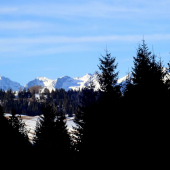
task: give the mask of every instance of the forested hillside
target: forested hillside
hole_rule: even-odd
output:
[[[1,89],[0,92],[0,96],[1,106],[3,106],[3,109],[5,113],[10,113],[11,108],[13,107],[16,111],[17,114],[32,116],[36,116],[42,114],[41,110],[40,109],[42,104],[45,103],[49,103],[53,105],[56,109],[57,110],[63,110],[67,115],[71,116],[74,114],[78,104],[79,100],[80,91],[74,91],[72,90],[66,91],[63,89],[56,89],[55,91],[51,91],[51,94],[48,89],[43,93],[42,94],[38,94],[38,89],[36,93],[36,90],[39,86],[36,86],[32,87],[26,91],[25,89],[19,91],[17,96],[11,91],[13,90],[7,90],[6,92]],[[40,97],[38,99],[36,96],[37,93]]]

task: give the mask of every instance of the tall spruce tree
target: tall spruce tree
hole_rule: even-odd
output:
[[[165,68],[160,58],[159,62],[155,62],[156,55],[153,54],[151,58],[151,70],[150,72],[151,76],[150,91],[151,98],[150,96],[150,101],[152,101],[152,104],[150,104],[150,120],[153,120],[149,122],[148,121],[149,126],[149,130],[147,130],[148,134],[148,138],[150,139],[150,143],[149,147],[150,145],[153,151],[156,146],[160,146],[158,148],[158,152],[162,151],[162,147],[163,145],[165,150],[167,148],[169,144],[167,135],[169,132],[169,123],[168,118],[169,120],[169,114],[167,111],[167,106],[169,105],[169,101],[170,97],[168,90],[169,86],[167,84],[170,80],[168,68]]]
[[[66,157],[71,155],[71,140],[67,130],[67,128],[64,115],[63,113],[57,113],[52,106],[48,104],[47,106],[43,106],[42,111],[43,115],[40,115],[39,118],[36,123],[35,134],[34,138],[33,139],[33,143],[35,150],[39,153],[39,157],[41,158],[48,163],[53,160],[61,161],[65,161]],[[68,158],[69,162],[70,158]],[[48,156],[48,157],[45,156],[49,155]]]
[[[98,161],[102,161],[106,163],[111,160],[109,153],[114,152],[119,148],[120,120],[119,103],[121,95],[121,91],[120,90],[121,86],[117,84],[118,76],[118,72],[115,71],[117,67],[118,64],[115,64],[116,57],[111,57],[111,53],[108,53],[107,49],[106,51],[106,55],[101,58],[99,58],[100,64],[99,66],[98,66],[101,71],[102,72],[98,74],[98,80],[100,87],[99,94],[97,110],[96,108],[95,112],[97,113],[97,117],[98,127],[96,128],[100,129],[96,132],[98,137],[97,138],[96,146],[98,147],[98,150],[96,150],[96,156],[98,160]],[[117,148],[114,147],[117,146]]]
[[[80,102],[78,106],[79,109],[77,110],[74,121],[76,125],[77,126],[72,128],[74,129],[72,138],[75,150],[75,159],[80,163],[87,162],[92,163],[93,158],[95,157],[94,152],[95,154],[95,148],[97,144],[96,132],[97,134],[96,127],[99,125],[95,122],[95,118],[97,121],[97,116],[96,97],[96,93],[94,90],[95,87],[93,81],[90,81],[89,85],[86,85],[86,87],[82,89],[80,97]]]
[[[118,75],[119,72],[115,72],[116,67],[117,69],[118,62],[116,65],[115,62],[116,58],[115,57],[111,57],[111,53],[108,53],[107,49],[106,52],[106,56],[102,56],[102,58],[99,58],[100,63],[99,68],[102,72],[101,74],[98,74],[98,79],[100,86],[100,88],[103,93],[104,100],[110,101],[110,97],[116,99],[120,97],[121,95],[120,91],[120,87],[121,86],[117,85]]]
[[[10,162],[10,164],[14,164],[12,163],[16,162],[16,152],[15,151],[17,150],[13,149],[17,147],[16,145],[15,147],[15,141],[14,143],[15,138],[13,138],[13,131],[11,127],[10,127],[7,119],[4,114],[3,108],[0,104],[0,127],[1,141],[0,139],[1,152],[2,156],[1,157],[1,166],[5,167],[6,166],[8,162],[7,157],[8,159],[10,155],[15,155],[15,156],[12,156],[12,158]],[[9,168],[9,165],[8,166]]]
[[[118,78],[118,73],[120,73],[115,71],[115,70],[117,67],[118,63],[115,64],[116,57],[111,57],[111,53],[108,53],[107,49],[106,51],[106,55],[101,58],[99,58],[100,64],[99,66],[98,66],[101,71],[101,73],[98,73],[98,81],[100,86],[99,95],[100,93],[99,101],[101,102],[100,105],[100,112],[103,114],[100,116],[110,113],[108,116],[112,119],[116,120],[118,115],[117,113],[113,113],[113,110],[117,110],[119,107],[119,100],[121,96],[121,90],[120,92],[121,84],[120,86],[117,82]]]
[[[137,56],[132,58],[134,59],[134,68],[133,66],[132,71],[133,79],[132,77],[133,82],[135,85],[142,84],[148,80],[148,74],[150,67],[150,61],[151,53],[152,52],[148,51],[148,48],[145,43],[143,39],[143,43],[141,48],[140,44],[137,50]]]
[[[15,115],[15,111],[16,110],[12,109],[12,115],[14,116],[9,116],[9,120],[7,120],[4,116],[3,108],[0,106],[0,120],[1,138],[1,142],[0,142],[2,149],[2,154],[5,159],[5,160],[1,162],[4,163],[7,161],[7,157],[11,159],[10,163],[11,164],[7,166],[12,166],[13,168],[18,160],[19,160],[22,162],[26,160],[28,160],[31,148],[32,147],[30,142],[29,141],[27,133],[27,130],[25,129],[25,125],[19,117],[18,119]],[[25,135],[24,133],[25,131]]]
[[[126,123],[124,124],[126,127],[125,131],[126,141],[126,147],[132,148],[126,152],[130,152],[137,156],[143,160],[142,156],[145,152],[149,155],[155,153],[155,149],[154,148],[158,146],[159,140],[166,137],[161,135],[166,131],[167,132],[165,128],[161,128],[166,124],[167,114],[165,111],[167,104],[168,95],[167,97],[167,87],[163,80],[167,74],[167,70],[163,70],[161,59],[158,63],[155,59],[157,57],[149,51],[147,46],[144,40],[142,46],[139,45],[136,57],[134,57],[134,65],[133,69],[132,74],[133,85],[128,87],[127,86],[125,97],[127,105],[130,108],[124,109],[127,111],[126,118]],[[135,157],[132,158],[135,159]]]
[[[133,93],[134,102],[136,103],[136,107],[139,103],[139,105],[143,104],[142,109],[141,111],[146,112],[144,113],[149,112],[151,115],[151,111],[154,112],[153,107],[151,109],[150,105],[150,101],[154,101],[154,104],[160,104],[160,99],[163,100],[162,98],[166,96],[166,87],[164,81],[165,77],[167,74],[167,70],[163,70],[163,66],[161,60],[158,62],[155,60],[156,56],[155,54],[151,54],[151,53],[148,49],[147,44],[146,46],[144,39],[141,47],[139,44],[139,48],[137,50],[137,55],[134,59],[134,66],[132,69],[132,80],[134,84],[134,86],[133,91],[129,92],[132,94]]]
[[[10,150],[8,149],[10,144],[11,144],[11,138],[12,140],[11,133],[12,135],[11,130],[11,129],[8,123],[8,121],[6,117],[5,118],[3,108],[0,104],[0,125],[1,139],[0,143],[1,149],[3,154],[1,155],[7,156],[7,153],[9,153],[8,151]],[[6,149],[6,150],[4,149],[5,147]]]
[[[32,146],[29,140],[28,134],[29,132],[30,131],[26,129],[26,126],[21,117],[21,115],[16,116],[16,111],[13,107],[11,110],[11,116],[9,116],[9,120],[8,121],[9,125],[12,129],[12,134],[13,132],[12,137],[14,138],[13,143],[15,143],[16,151],[19,149],[20,149],[20,151],[24,149],[27,151],[28,151],[28,149]]]

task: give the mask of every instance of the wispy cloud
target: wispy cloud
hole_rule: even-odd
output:
[[[77,52],[87,51],[91,51],[95,50],[93,49],[89,46],[84,45],[84,46],[80,44],[73,44],[67,45],[69,44],[61,45],[62,44],[51,47],[45,47],[40,49],[40,48],[29,50],[27,49],[26,51],[22,51],[20,55],[25,56],[23,57],[27,57],[30,56],[28,57],[41,56],[47,56],[60,53],[64,53]]]
[[[104,42],[115,41],[134,42],[139,41],[142,37],[143,39],[143,35],[112,35],[108,36],[91,36],[75,37],[57,36],[46,36],[30,38],[0,38],[0,44],[4,45],[5,44],[28,44],[32,45],[37,44],[48,44],[73,43],[81,43],[100,42]],[[147,41],[160,40],[170,40],[170,34],[154,34],[152,35],[145,35],[144,37]]]
[[[46,24],[42,22],[30,21],[7,21],[9,22],[5,21],[0,21],[0,30],[15,29],[20,30],[25,29],[29,29],[33,28],[35,29],[40,28],[46,25]]]
[[[0,47],[0,58],[4,58],[2,57],[8,58],[13,57],[11,58],[20,57],[34,57],[43,56],[47,56],[59,53],[67,53],[74,52],[91,51],[95,50],[95,49],[87,45],[75,44],[58,44],[56,45],[52,45],[51,47],[47,46],[39,47],[40,46],[36,47],[35,45],[29,46],[31,45],[14,45],[14,47],[10,46],[4,46]]]
[[[5,14],[3,15],[8,14],[12,14],[18,11],[18,8],[16,7],[12,7],[6,6],[8,7],[0,7],[0,14]]]
[[[114,50],[112,51],[118,51],[122,50],[126,51],[129,50],[125,47],[129,45],[130,42],[133,46],[138,43],[142,43],[141,41],[143,37],[142,35],[127,35],[121,36],[117,35],[111,36],[102,36],[80,37],[47,37],[27,38],[23,38],[17,39],[19,38],[0,39],[0,57],[13,57],[31,57],[46,56],[53,55],[59,53],[85,52],[94,51],[100,51],[101,47],[99,43],[103,43],[113,45],[109,47],[111,48],[114,47],[114,43],[116,45]],[[148,42],[155,42],[153,43],[159,42],[160,44],[160,40],[161,40],[165,42],[170,40],[170,34],[162,35],[164,34],[160,35],[147,35],[143,38]],[[121,50],[118,45],[120,42],[120,44]],[[98,45],[94,47],[94,43]],[[124,46],[121,45],[123,42]]]
[[[131,0],[126,3],[123,0],[121,4],[120,1],[116,1],[107,3],[100,1],[88,1],[85,3],[80,2],[76,2],[76,3],[68,1],[63,3],[38,3],[22,5],[12,6],[13,7],[5,6],[0,8],[0,14],[4,14],[4,15],[13,13],[15,15],[24,15],[48,17],[59,18],[81,17],[99,17],[120,18],[135,17],[140,16],[149,18],[152,17],[159,17],[160,14],[168,14],[170,9],[168,7],[170,4],[169,0],[165,3],[161,1],[156,3],[153,2],[155,1],[142,2],[144,1],[135,1]],[[165,15],[165,18],[169,16]]]
[[[110,5],[103,3],[94,2],[90,2],[88,3],[48,3],[34,4],[28,5],[30,4],[24,5],[20,5],[12,7],[4,7],[0,9],[0,13],[6,15],[4,14],[9,14],[13,13],[15,15],[19,15],[44,16],[57,18],[69,16],[69,17],[73,16],[82,17],[111,17],[110,14],[114,12],[138,12],[138,10],[136,9],[130,9],[126,7],[116,6]]]

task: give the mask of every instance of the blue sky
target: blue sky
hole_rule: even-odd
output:
[[[14,81],[19,82],[22,86],[39,76],[55,79],[66,75],[72,77],[79,77],[83,76],[87,73],[93,73],[98,70],[99,61],[99,57],[104,56],[106,47],[112,57],[116,57],[116,63],[119,63],[116,71],[120,71],[118,77],[121,78],[127,74],[128,68],[130,72],[133,65],[133,56],[136,56],[136,50],[142,42],[143,36],[150,51],[155,53],[158,57],[160,56],[165,67],[170,60],[170,0],[157,1],[153,0],[98,0],[64,0],[66,1],[50,0],[46,1],[42,0],[16,0],[0,1],[0,75],[7,77]]]

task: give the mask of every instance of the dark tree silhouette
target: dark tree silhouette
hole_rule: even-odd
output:
[[[62,161],[64,161],[66,156],[68,155],[68,158],[71,154],[71,141],[70,137],[66,128],[67,127],[66,125],[65,118],[63,113],[56,113],[56,112],[51,105],[47,105],[42,108],[42,111],[43,115],[40,115],[38,120],[36,124],[35,135],[33,139],[33,144],[35,149],[39,154],[39,158],[43,159],[41,160],[46,160],[48,163],[53,160]],[[46,157],[48,154],[48,158]]]
[[[160,101],[164,99],[162,98],[166,98],[167,88],[164,82],[165,77],[167,74],[167,70],[163,70],[163,66],[161,60],[158,63],[155,59],[157,55],[151,55],[151,52],[148,51],[148,48],[143,40],[142,48],[140,45],[137,51],[137,57],[134,57],[134,67],[132,73],[132,80],[134,84],[134,88],[132,89],[135,91],[128,91],[132,94],[133,93],[133,95],[134,101],[132,102],[136,102],[136,106],[138,104],[143,104],[142,111],[146,113],[147,111],[151,116],[151,112],[155,112],[154,107],[155,103],[157,105],[161,104],[164,104]],[[150,101],[154,102],[151,105]],[[163,109],[162,106],[158,109]]]
[[[28,151],[28,149],[32,146],[29,140],[28,134],[29,132],[26,128],[26,126],[21,117],[21,115],[16,116],[16,111],[13,107],[11,110],[11,116],[9,116],[9,120],[8,120],[10,128],[11,126],[12,128],[12,133],[13,133],[12,135],[14,139],[13,141],[15,144],[16,149],[19,149],[20,147],[20,151],[24,149],[27,151]]]
[[[104,59],[99,58],[100,62],[100,65],[98,66],[101,71],[102,72],[98,74],[98,80],[100,85],[99,96],[98,100],[99,104],[99,114],[101,118],[105,117],[106,115],[110,117],[109,118],[108,121],[112,121],[116,121],[114,123],[115,127],[118,122],[119,116],[118,112],[113,112],[113,110],[118,110],[119,108],[121,94],[120,87],[121,89],[121,85],[117,83],[118,77],[118,72],[115,71],[117,67],[118,63],[115,64],[116,57],[111,57],[111,53],[108,53],[107,49],[106,51],[106,55],[101,57]],[[109,123],[109,122],[107,124],[109,124],[110,124],[110,129],[111,131],[111,122]],[[105,126],[107,127],[109,125],[107,125]]]
[[[32,148],[31,144],[28,139],[27,132],[25,129],[25,125],[24,124],[20,118],[19,119],[15,117],[15,110],[12,110],[12,116],[11,116],[8,121],[4,116],[3,108],[0,105],[0,121],[1,137],[1,141],[0,143],[2,148],[2,152],[3,158],[2,164],[4,163],[5,167],[7,164],[7,158],[11,157],[10,165],[9,163],[8,167],[13,166],[11,167],[15,167],[15,163],[19,160],[18,159],[22,162],[26,160],[28,160]],[[25,135],[24,133],[25,131]]]
[[[106,52],[106,56],[102,56],[102,58],[99,58],[100,63],[99,68],[102,72],[101,74],[98,74],[98,79],[100,86],[102,92],[104,92],[102,97],[105,97],[102,99],[109,101],[110,99],[109,100],[110,96],[113,100],[114,97],[116,99],[120,97],[121,95],[120,90],[120,86],[117,85],[118,75],[119,72],[115,72],[115,70],[117,67],[118,63],[116,64],[114,64],[116,59],[115,57],[111,57],[111,53],[108,53],[107,49]]]
[[[14,150],[15,144],[14,146],[13,141],[14,139],[12,137],[12,127],[11,129],[8,123],[8,122],[7,118],[4,115],[3,107],[0,104],[0,130],[1,138],[0,143],[1,149],[1,153],[3,156],[1,158],[1,165],[5,167],[6,166],[8,161],[7,160],[8,155],[9,157],[9,153],[15,154],[16,153],[12,151],[16,151]],[[16,160],[14,156],[13,161],[15,161]]]
[[[96,100],[97,94],[94,90],[95,87],[92,81],[90,81],[89,85],[86,85],[86,87],[82,89],[80,97],[80,103],[79,103],[77,112],[76,112],[74,121],[76,125],[76,127],[73,127],[73,134],[72,139],[77,143],[73,143],[74,145],[75,151],[75,155],[76,161],[78,161],[81,165],[81,163],[86,162],[92,163],[94,158],[96,155],[96,144],[98,140],[97,139],[97,133],[96,128],[98,125],[95,120],[96,119],[97,121],[97,112],[96,107],[97,109]]]
[[[99,58],[100,62],[100,65],[98,66],[102,73],[98,73],[98,80],[100,87],[97,97],[97,101],[94,106],[93,106],[89,108],[89,113],[86,115],[89,115],[89,119],[91,123],[91,127],[89,131],[91,130],[91,139],[91,144],[90,144],[93,151],[93,154],[89,154],[94,158],[95,156],[95,160],[93,159],[95,163],[99,162],[103,162],[103,164],[107,164],[111,159],[110,154],[109,153],[114,151],[115,152],[116,150],[115,145],[118,146],[118,140],[119,128],[118,128],[120,120],[120,116],[118,111],[119,107],[119,100],[121,96],[120,87],[117,83],[118,76],[118,72],[115,72],[116,67],[117,69],[117,64],[115,64],[115,58],[112,58],[110,53],[106,50],[106,55],[101,58]],[[96,115],[94,119],[92,115]]]
[[[147,46],[144,40],[142,46],[139,45],[136,57],[134,57],[134,65],[132,73],[132,77],[133,85],[129,83],[125,90],[124,97],[125,100],[123,104],[124,104],[124,127],[126,127],[123,132],[124,132],[124,139],[126,139],[126,144],[124,149],[127,153],[131,152],[133,156],[128,159],[136,159],[137,157],[143,160],[142,155],[146,153],[150,156],[155,154],[155,147],[159,150],[160,141],[166,138],[165,132],[167,132],[166,126],[167,128],[167,118],[168,114],[166,112],[166,108],[168,99],[167,86],[164,82],[164,78],[165,78],[167,74],[167,70],[163,70],[161,59],[158,63],[155,59],[157,57],[149,51]]]
[[[9,125],[8,122],[7,118],[5,118],[3,108],[0,104],[0,124],[1,138],[0,145],[1,143],[1,148],[8,148],[8,147],[10,143],[11,135],[10,131],[11,133],[10,129],[11,130]],[[1,150],[5,152],[3,153],[7,152],[3,149]]]

